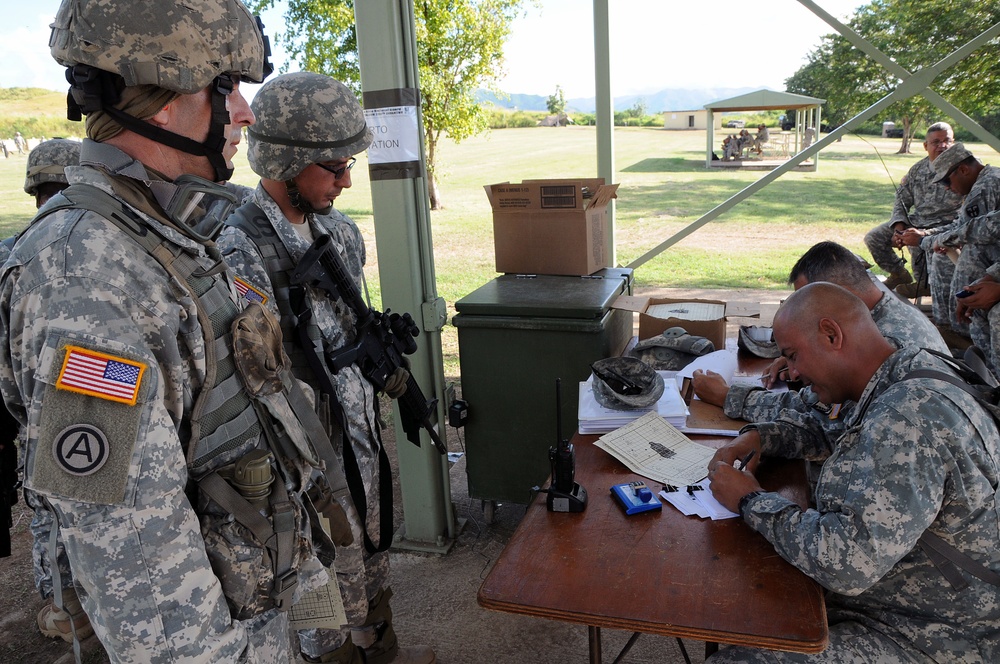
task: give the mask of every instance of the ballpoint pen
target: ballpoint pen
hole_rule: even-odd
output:
[[[739,466],[736,470],[743,471],[744,469],[754,456],[755,454],[755,450],[751,450],[741,461]]]

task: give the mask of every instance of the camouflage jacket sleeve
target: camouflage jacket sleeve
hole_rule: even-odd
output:
[[[972,189],[963,202],[957,222],[936,236],[936,240],[941,246],[958,247],[970,242],[981,244],[992,244],[990,237],[996,233],[991,224],[981,223],[985,215],[1000,208],[1000,170],[987,165],[981,172]]]
[[[271,282],[269,278],[262,258],[255,244],[242,230],[227,225],[218,239],[218,246],[233,277],[238,290],[252,289],[259,298],[263,299],[264,304],[275,317],[280,317]]]
[[[192,396],[204,378],[205,357],[195,304],[158,264],[116,228],[93,213],[61,211],[28,230],[6,266],[0,286],[0,309],[7,356],[0,369],[0,385],[5,399],[26,426],[25,484],[52,504],[77,581],[85,591],[84,606],[104,646],[120,661],[237,661],[249,656],[247,632],[230,614],[218,580],[209,563],[198,520],[185,491],[188,479],[185,450],[179,432],[186,430]],[[106,362],[105,373],[81,383],[72,373],[92,362]],[[117,375],[118,383],[110,387],[106,376]],[[215,262],[202,254],[207,268]]]
[[[911,579],[908,587],[905,574],[925,576],[933,588],[944,588],[946,581],[914,547],[922,533],[934,524],[933,530],[961,539],[987,556],[996,547],[976,540],[996,536],[994,489],[996,441],[988,444],[995,449],[983,455],[984,431],[997,431],[979,408],[960,397],[954,402],[924,387],[925,381],[908,380],[889,387],[870,407],[862,421],[849,429],[822,470],[815,494],[816,509],[799,510],[766,494],[747,506],[746,520],[772,543],[781,556],[826,587],[847,596],[859,595],[876,584],[882,585],[877,602],[902,605],[928,602],[931,612],[942,597]],[[906,573],[894,568],[905,558]]]
[[[913,182],[915,174],[917,170],[918,161],[901,180],[897,190],[892,213],[889,221],[890,225],[897,223],[903,223],[908,227],[913,226],[910,217],[909,211],[914,206]]]

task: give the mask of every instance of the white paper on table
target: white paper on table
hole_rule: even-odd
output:
[[[629,424],[603,436],[596,441],[594,445],[613,455],[635,473],[664,484],[681,485],[693,484],[706,477],[708,464],[715,453],[714,449],[692,441],[656,413],[650,412]]]
[[[682,386],[684,378],[691,378],[694,371],[700,369],[717,373],[723,377],[728,385],[746,385],[754,387],[763,387],[759,375],[753,376],[737,373],[738,361],[736,350],[720,350],[697,358],[677,373],[676,378],[678,389]],[[773,392],[784,392],[789,390],[784,382],[780,382],[769,390]],[[694,398],[698,398],[696,394]]]
[[[671,492],[661,491],[659,496],[672,505],[686,516],[696,515],[702,518],[709,518],[709,514],[706,508],[691,494],[682,488],[680,490]]]
[[[721,375],[729,384],[736,372],[738,365],[737,352],[729,350],[718,350],[711,353],[698,357],[678,372],[677,379],[679,384],[685,377],[690,378],[695,370],[701,369],[707,371],[712,371]]]

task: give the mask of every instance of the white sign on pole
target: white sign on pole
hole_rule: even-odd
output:
[[[374,136],[372,144],[368,147],[368,159],[370,164],[383,164],[419,161],[419,141],[417,111],[417,106],[396,106],[382,108],[364,109],[367,125],[372,129]]]

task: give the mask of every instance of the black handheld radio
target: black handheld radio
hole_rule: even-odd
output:
[[[575,453],[574,446],[568,440],[563,438],[561,419],[561,380],[556,378],[556,398],[557,444],[549,449],[549,456],[552,479],[548,491],[547,506],[550,511],[559,512],[582,512],[586,506],[587,500],[587,492],[581,485],[575,482]]]

